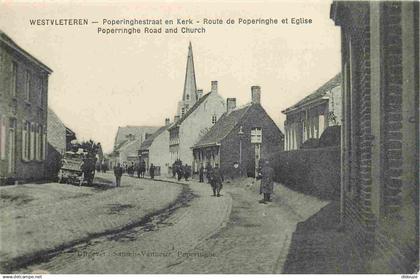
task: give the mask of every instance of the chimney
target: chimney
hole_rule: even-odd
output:
[[[261,90],[260,86],[252,86],[251,89],[251,96],[252,104],[260,104],[261,98]]]
[[[227,112],[230,112],[236,108],[236,98],[227,98]]]
[[[152,133],[145,133],[145,139],[144,137],[145,140],[149,138],[151,135],[152,137]]]
[[[175,116],[174,117],[174,122],[176,122],[181,118],[177,115]]]
[[[211,81],[211,93],[216,93],[217,95],[218,86],[218,82],[216,81]]]
[[[165,118],[165,126],[168,126],[170,123],[170,119],[169,118]]]
[[[197,99],[200,99],[203,95],[203,90],[202,89],[198,89],[197,92]]]

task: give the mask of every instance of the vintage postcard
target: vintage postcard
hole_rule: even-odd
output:
[[[419,1],[258,0],[97,1],[16,1],[0,0],[0,272],[4,278],[25,278],[70,274],[396,274],[402,278],[417,278],[419,257]]]

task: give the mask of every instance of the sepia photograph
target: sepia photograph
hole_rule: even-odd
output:
[[[419,1],[267,0],[138,0],[0,1],[0,278],[58,278],[64,275],[85,276],[165,274],[172,275],[274,274],[282,276],[299,275],[394,274],[401,278],[416,278],[419,271],[419,147],[420,143],[419,88]]]

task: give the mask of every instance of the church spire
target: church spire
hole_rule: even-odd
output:
[[[182,101],[186,101],[192,103],[190,104],[194,104],[197,100],[197,90],[195,74],[193,57],[192,46],[191,42],[189,42],[188,54],[187,61],[185,78],[183,95],[182,100]]]

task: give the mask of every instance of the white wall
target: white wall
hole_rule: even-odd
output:
[[[204,129],[209,128],[213,126],[212,121],[212,116],[215,114],[219,120],[221,116],[226,110],[225,101],[221,96],[215,93],[211,93],[203,103],[186,119],[185,119],[180,128],[180,135],[179,156],[183,163],[188,163],[186,164],[192,165],[193,159],[193,153],[191,147],[200,140],[200,132]]]
[[[168,166],[172,164],[170,160],[169,143],[169,133],[168,131],[164,131],[154,139],[152,144],[149,149],[149,166],[152,162],[155,166],[160,166],[161,168],[161,172],[162,174],[166,174],[168,169]]]

